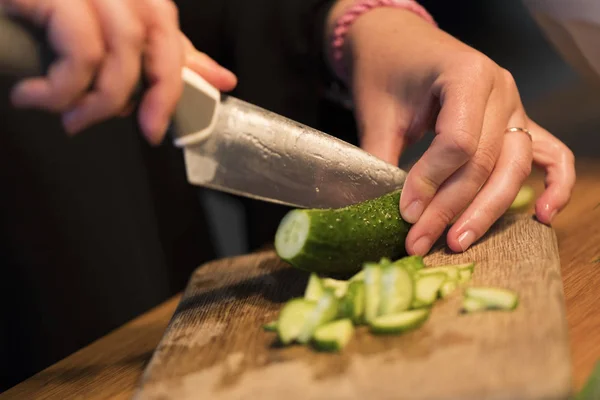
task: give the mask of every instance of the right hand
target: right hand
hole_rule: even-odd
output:
[[[124,114],[132,94],[143,73],[149,86],[141,99],[138,118],[142,133],[152,145],[162,141],[183,89],[181,68],[188,66],[221,91],[231,90],[236,86],[237,78],[206,55],[197,51],[188,39],[180,32],[177,8],[171,0],[0,0],[0,6],[11,15],[18,15],[46,29],[50,44],[57,55],[57,60],[50,66],[47,76],[27,79],[17,84],[10,95],[14,107],[41,109],[62,114],[63,125],[69,134],[75,134],[98,122]]]

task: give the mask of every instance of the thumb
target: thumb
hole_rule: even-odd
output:
[[[217,62],[207,55],[197,50],[186,36],[182,34],[181,36],[184,43],[185,55],[186,60],[185,65],[205,79],[209,83],[214,86],[220,91],[231,91],[237,86],[237,77],[230,71],[218,64]]]
[[[408,143],[406,134],[411,122],[410,113],[402,109],[395,95],[380,90],[367,88],[355,90],[355,117],[357,121],[361,148],[371,154],[393,165],[398,165],[400,157]]]

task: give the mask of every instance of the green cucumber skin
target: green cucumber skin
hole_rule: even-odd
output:
[[[405,240],[411,225],[401,218],[399,210],[399,203],[401,191],[397,190],[372,200],[337,209],[319,209],[293,210],[289,212],[304,212],[310,217],[310,225],[308,235],[301,251],[293,257],[286,259],[278,253],[280,257],[291,265],[302,270],[324,274],[351,274],[359,272],[364,262],[377,262],[383,258],[396,259],[406,254],[405,245]]]

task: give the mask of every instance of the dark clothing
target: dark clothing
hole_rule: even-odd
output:
[[[0,392],[66,356],[180,291],[194,268],[215,256],[197,190],[187,184],[181,154],[168,139],[159,148],[152,148],[143,141],[135,126],[135,116],[109,121],[68,140],[61,126],[59,117],[41,112],[12,110],[8,107],[5,76],[0,108],[0,260],[2,272],[0,283]],[[319,93],[326,78],[320,54],[324,18],[333,0],[222,0],[212,1],[180,0],[179,4],[182,28],[198,47],[235,72],[240,80],[233,95],[318,128],[321,108]],[[283,209],[255,202],[245,202],[249,213],[251,243],[254,248],[271,239]],[[264,217],[267,212],[277,211],[269,220]]]

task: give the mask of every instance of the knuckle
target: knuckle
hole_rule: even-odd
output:
[[[473,167],[479,177],[483,179],[487,179],[491,174],[494,169],[496,161],[496,158],[492,151],[488,150],[490,149],[481,148],[477,153],[473,160]]]
[[[122,28],[123,30],[122,37],[123,35],[123,40],[132,45],[136,47],[141,47],[144,41],[145,37],[145,28],[141,21],[137,21],[126,26]]]
[[[476,140],[470,132],[461,131],[454,135],[449,135],[447,143],[447,151],[463,159],[469,159],[473,157],[476,153],[478,144]]]
[[[519,180],[521,182],[525,181],[530,174],[531,174],[532,168],[532,163],[524,159],[519,159],[514,162],[513,166],[515,174]]]
[[[161,2],[163,11],[171,20],[178,21],[179,19],[179,11],[174,1],[169,0],[165,0]]]
[[[493,76],[495,71],[497,67],[493,61],[489,58],[481,53],[477,52],[473,52],[465,57],[463,61],[465,66],[464,69],[465,74],[469,75],[471,79],[475,78],[476,79],[489,78]]]
[[[433,210],[432,211],[434,220],[439,222],[441,226],[442,225],[445,226],[449,225],[456,215],[456,214],[453,210],[446,208],[442,208],[438,207]]]
[[[514,77],[511,72],[506,69],[502,68],[500,68],[499,77],[500,81],[502,82],[504,86],[510,89],[516,89],[517,87],[516,81],[515,81]]]

